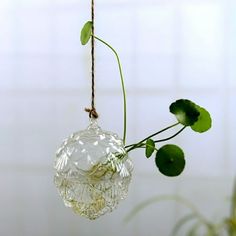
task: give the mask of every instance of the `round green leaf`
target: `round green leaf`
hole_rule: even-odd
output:
[[[170,112],[175,115],[178,121],[185,126],[190,126],[194,124],[197,121],[200,114],[196,106],[192,101],[185,99],[180,99],[170,105]]]
[[[155,143],[152,139],[148,139],[146,142],[146,148],[145,153],[147,158],[151,157],[155,149]]]
[[[92,23],[93,22],[89,21],[87,22],[86,22],[81,31],[81,33],[80,37],[81,43],[82,45],[86,45],[88,42],[91,36],[92,32]]]
[[[199,106],[197,106],[197,108],[200,113],[199,117],[198,118],[197,122],[194,123],[191,127],[191,129],[197,132],[202,133],[207,131],[211,128],[212,122],[212,121],[211,117],[208,111],[203,108]]]
[[[156,165],[161,173],[167,176],[172,177],[180,175],[184,169],[185,165],[185,162],[184,153],[182,150],[182,149],[175,145],[165,145],[159,149],[156,155],[155,161]]]

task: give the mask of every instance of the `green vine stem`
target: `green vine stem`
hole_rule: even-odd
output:
[[[167,138],[154,141],[155,143],[164,142],[169,140],[175,137],[181,133],[187,126],[185,126],[178,131],[178,132],[171,136]]]
[[[169,140],[175,137],[181,133],[186,127],[186,126],[182,128],[178,131],[178,132],[173,135],[169,137],[164,139],[156,140],[154,141],[155,143],[164,142]],[[145,146],[150,146],[145,143],[141,142],[140,142],[136,144],[135,144],[127,150],[127,153],[137,148],[143,148]]]
[[[126,133],[127,127],[126,129],[127,123],[127,111],[126,96],[126,92],[124,80],[122,69],[122,68],[119,56],[115,49],[110,45],[108,43],[101,39],[96,36],[94,36],[94,38],[104,44],[112,50],[116,57],[118,64],[120,76],[121,80],[123,96],[123,110],[124,108],[123,115],[124,115],[123,120],[123,141],[125,146],[126,140]]]
[[[112,46],[102,39],[94,35],[94,38],[102,43],[112,50],[116,57],[118,64],[121,82],[122,87],[123,99],[123,116],[124,114],[123,121],[123,138],[124,146],[126,142],[127,124],[127,111],[126,92],[124,78],[121,64],[119,56],[117,52]],[[127,150],[127,153],[136,148],[139,148],[143,146],[145,141],[159,134],[180,124],[180,122],[178,122],[174,124],[170,126],[169,126],[164,129],[153,134],[145,138],[141,141],[135,144],[129,145],[125,147],[130,149]],[[156,140],[155,143],[159,142],[163,142],[171,139],[175,137],[183,131],[186,127],[185,125],[182,129],[175,134],[168,138],[159,140]]]
[[[147,140],[153,137],[166,131],[180,124],[178,121],[177,123],[176,123],[161,130],[145,138],[137,143],[129,145],[128,145],[124,148],[130,148],[126,151],[129,152],[134,149],[139,147],[140,145],[141,144],[145,142]],[[180,133],[180,130],[178,133],[174,135],[167,139],[168,140],[176,136]],[[183,129],[183,127],[181,131],[182,133]],[[156,141],[160,142],[159,140]]]
[[[134,148],[146,148],[147,146],[153,148],[152,146],[147,144],[148,143],[140,143],[140,145]],[[158,150],[155,146],[154,149],[155,151],[159,151]]]

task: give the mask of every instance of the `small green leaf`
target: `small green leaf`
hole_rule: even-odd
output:
[[[156,165],[161,173],[167,176],[172,177],[180,175],[184,169],[185,165],[184,153],[182,150],[182,149],[175,145],[166,145],[162,147],[157,151],[157,152],[155,161]]]
[[[93,22],[89,21],[87,22],[86,22],[81,31],[81,33],[80,37],[81,43],[82,45],[86,45],[88,42],[91,36],[92,32],[92,23]]]
[[[194,124],[197,121],[200,114],[196,106],[192,101],[185,99],[180,99],[170,105],[170,112],[175,115],[178,121],[185,126],[190,126]]]
[[[210,115],[208,111],[201,107],[196,105],[197,108],[200,113],[200,114],[197,121],[191,126],[191,129],[197,132],[202,133],[207,131],[211,128],[212,122],[211,116]]]
[[[148,139],[146,142],[146,148],[145,153],[147,158],[151,157],[155,149],[155,143],[152,139]]]

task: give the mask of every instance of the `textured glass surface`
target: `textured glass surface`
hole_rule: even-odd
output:
[[[54,182],[66,206],[72,208],[74,212],[91,219],[95,219],[104,214],[113,210],[121,200],[126,197],[133,167],[132,162],[129,160],[122,141],[116,134],[102,130],[97,124],[96,120],[91,120],[89,127],[85,130],[77,132],[73,134],[63,142],[62,146],[57,150],[54,166],[56,171],[54,179]]]

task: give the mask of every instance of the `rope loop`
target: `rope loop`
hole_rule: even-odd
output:
[[[89,113],[89,117],[92,118],[97,119],[99,116],[95,108],[89,109],[91,108],[85,108],[85,111]]]

